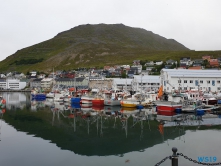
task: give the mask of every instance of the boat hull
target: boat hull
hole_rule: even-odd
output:
[[[218,100],[216,99],[207,99],[203,100],[203,103],[210,105],[214,105],[218,103]]]
[[[175,112],[175,109],[178,108],[182,108],[182,105],[157,105],[157,111],[162,111],[171,112]]]
[[[79,97],[72,97],[71,99],[71,103],[80,103],[81,102],[81,98]]]
[[[92,104],[92,100],[93,98],[89,96],[82,96],[81,99],[80,103],[81,102],[83,104]]]
[[[123,107],[129,107],[136,108],[138,105],[146,107],[144,106],[151,106],[147,103],[143,102],[140,103],[139,101],[124,101],[126,100],[122,101],[121,100],[120,105]]]
[[[96,99],[96,98],[92,100],[92,105],[97,105],[104,106],[104,99]]]

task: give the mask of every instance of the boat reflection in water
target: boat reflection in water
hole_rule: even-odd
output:
[[[25,108],[8,109],[4,115],[5,122],[11,125],[18,130],[25,132],[36,137],[40,137],[53,143],[60,148],[72,151],[76,154],[91,156],[101,156],[114,155],[121,156],[129,152],[139,151],[143,151],[158,144],[166,143],[169,140],[173,140],[177,138],[182,138],[183,141],[187,130],[196,130],[196,125],[199,130],[204,129],[209,124],[206,124],[207,119],[211,119],[214,121],[215,118],[202,116],[195,122],[196,118],[189,114],[188,115],[160,116],[152,109],[121,108],[120,106],[97,106],[95,107],[89,104],[72,104],[69,102],[54,102],[53,100],[37,101],[29,101],[30,105],[28,105],[27,96],[22,101],[19,97],[20,105],[17,101],[18,106],[26,103]],[[221,121],[218,122],[219,116],[215,115],[217,119],[217,123],[207,122],[215,128],[216,128],[215,124],[221,124]],[[7,101],[10,97],[5,97],[8,108],[14,104]],[[36,107],[32,107],[33,103]],[[15,110],[19,110],[15,114]]]

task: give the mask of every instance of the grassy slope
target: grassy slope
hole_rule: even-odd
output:
[[[51,39],[43,42],[20,50],[10,56],[0,63],[0,71],[10,71],[15,70],[25,72],[32,70],[45,71],[49,71],[55,68],[55,70],[60,69],[71,69],[79,67],[93,67],[95,66],[100,67],[105,65],[126,64],[131,64],[133,60],[165,60],[172,59],[177,60],[181,57],[187,56],[193,58],[200,58],[204,55],[212,55],[216,58],[221,52],[221,51],[213,52],[215,51],[202,52],[190,51],[181,44],[172,39],[167,39],[143,29],[127,27],[121,24],[108,25],[102,24],[97,25],[82,25],[63,32]],[[30,65],[14,65],[15,60],[28,59],[32,58],[38,59],[43,58],[43,62]]]

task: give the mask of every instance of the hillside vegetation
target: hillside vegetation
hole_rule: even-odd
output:
[[[91,25],[81,25],[60,33],[51,39],[23,49],[19,50],[14,54],[8,57],[4,60],[0,62],[0,71],[18,71],[25,72],[33,70],[48,72],[54,68],[55,70],[62,69],[68,70],[69,69],[74,69],[80,67],[101,67],[105,65],[131,64],[133,60],[165,60],[172,59],[177,60],[181,57],[188,56],[194,58],[201,58],[202,55],[209,55],[218,56],[221,52],[221,51],[217,51],[201,52],[191,51],[187,48],[173,39],[167,39],[144,29],[128,27],[122,24],[117,24],[109,25],[105,24]]]

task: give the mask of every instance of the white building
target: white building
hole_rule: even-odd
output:
[[[180,64],[186,64],[184,65],[189,66],[193,64],[193,62],[190,57],[183,57],[181,58],[180,59]]]
[[[123,79],[119,78],[111,78],[113,79],[112,88],[112,89],[117,90],[132,90],[132,88],[131,84],[133,79],[129,79],[128,78],[126,79],[125,79],[121,78]]]
[[[157,92],[160,86],[160,76],[144,75],[134,75],[133,84],[133,86],[135,89],[136,90],[144,92]]]
[[[158,65],[162,65],[163,63],[163,61],[156,61],[155,64]]]
[[[0,89],[4,89],[19,90],[24,89],[26,86],[27,85],[26,82],[22,82],[18,79],[3,79],[1,80],[0,81]]]
[[[221,70],[198,70],[178,69],[162,69],[161,72],[161,83],[163,87],[164,92],[170,92],[174,89],[178,90],[179,88],[183,90],[198,89],[204,91],[209,91],[216,92],[221,90]]]
[[[41,88],[46,89],[50,89],[52,85],[53,81],[53,78],[45,78],[41,80]]]
[[[136,74],[141,74],[142,69],[142,65],[132,65],[131,68],[135,68],[135,67],[139,70],[137,71],[138,73]]]

